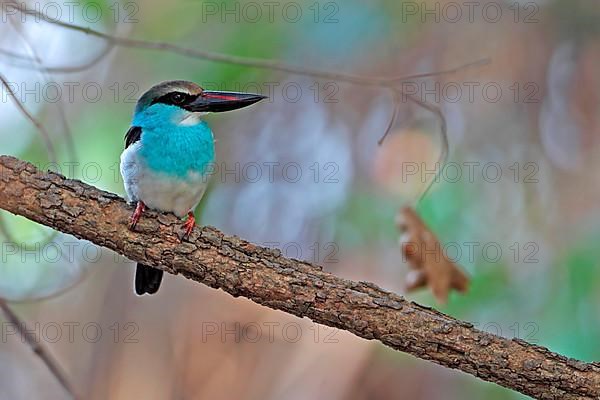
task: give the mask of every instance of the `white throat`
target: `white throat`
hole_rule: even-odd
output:
[[[193,112],[185,111],[182,116],[182,117],[177,124],[183,126],[191,126],[196,125],[202,122],[202,117],[207,113],[199,112]]]

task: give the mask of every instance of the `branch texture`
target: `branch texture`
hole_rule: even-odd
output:
[[[385,291],[370,283],[349,281],[325,272],[313,264],[283,257],[279,251],[257,246],[233,236],[228,236],[211,227],[196,228],[188,240],[180,243],[180,220],[172,215],[148,211],[139,222],[135,232],[128,231],[128,220],[133,209],[118,196],[54,173],[38,171],[33,165],[8,156],[0,156],[0,207],[4,209],[60,231],[111,249],[129,258],[225,291],[234,296],[244,296],[257,303],[301,317],[307,317],[318,323],[345,330],[366,339],[375,339],[392,348],[447,367],[457,369],[483,379],[540,399],[600,399],[600,364],[585,363],[553,353],[546,349],[517,339],[507,339],[477,330],[471,324],[460,321],[434,310],[408,301],[398,295]]]

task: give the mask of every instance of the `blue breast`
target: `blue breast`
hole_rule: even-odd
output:
[[[184,125],[178,124],[185,111],[176,106],[161,104],[155,104],[134,115],[133,125],[142,127],[140,156],[151,170],[181,178],[186,178],[191,171],[204,175],[207,171],[209,166],[215,159],[215,154],[213,133],[207,123],[203,121],[193,125]]]

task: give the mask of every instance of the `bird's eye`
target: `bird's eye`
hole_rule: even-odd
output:
[[[185,100],[185,96],[181,93],[174,93],[171,95],[171,99],[174,104],[180,104],[184,102]]]

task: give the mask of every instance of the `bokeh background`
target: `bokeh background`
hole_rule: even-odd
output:
[[[600,359],[600,267],[600,156],[599,3],[591,1],[477,1],[472,3],[445,1],[203,1],[199,0],[120,2],[106,1],[83,2],[22,2],[57,19],[118,36],[166,42],[189,48],[246,57],[277,60],[294,66],[380,78],[443,70],[488,57],[489,63],[434,77],[408,80],[397,87],[440,107],[448,122],[449,164],[417,210],[456,261],[471,277],[471,288],[465,295],[451,294],[447,305],[438,305],[426,289],[406,296],[499,335],[524,339],[571,357],[593,362]],[[440,121],[430,112],[403,98],[398,105],[398,117],[382,146],[377,146],[395,106],[387,89],[233,64],[216,63],[163,51],[120,46],[19,13],[2,2],[0,45],[0,72],[12,85],[17,98],[48,130],[47,139],[18,111],[6,88],[2,88],[0,151],[124,195],[118,164],[136,98],[156,82],[174,79],[192,80],[209,89],[261,92],[271,99],[248,109],[206,117],[216,134],[218,162],[209,190],[196,212],[201,222],[260,244],[280,248],[287,256],[311,260],[342,277],[370,281],[403,295],[407,266],[400,251],[394,217],[399,207],[414,204],[432,177],[441,148]],[[132,288],[134,264],[115,254],[1,211],[0,293],[65,369],[74,387],[87,399],[308,399],[516,399],[524,396],[388,349],[379,344],[274,311],[177,277],[167,275],[157,296],[135,297]],[[69,398],[38,359],[4,321],[0,346],[0,399]]]

